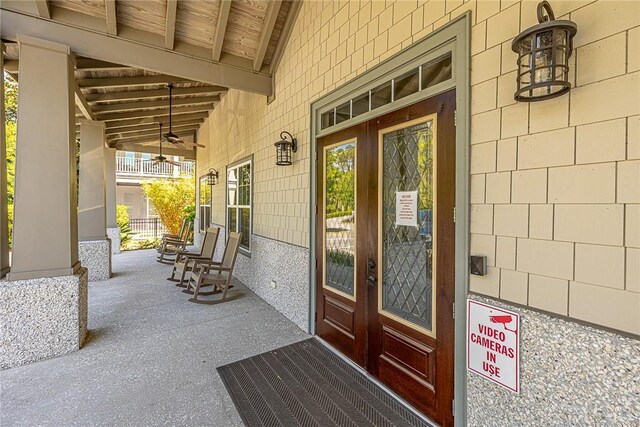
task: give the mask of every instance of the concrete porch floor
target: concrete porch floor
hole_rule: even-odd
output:
[[[89,334],[82,350],[60,357],[0,372],[0,426],[35,425],[67,426],[72,425],[180,425],[243,426],[242,422],[216,371],[216,367],[304,339],[309,336],[257,296],[247,290],[242,298],[219,305],[211,306],[188,303],[188,296],[166,279],[170,271],[170,266],[155,262],[156,250],[144,250],[113,255],[113,278],[107,281],[89,283]]]

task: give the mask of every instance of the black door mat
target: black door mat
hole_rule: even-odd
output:
[[[430,426],[387,393],[315,339],[306,340],[217,368],[220,375],[233,401],[245,424],[249,427],[266,426],[270,427],[317,426],[323,427],[336,426],[351,426],[355,427],[372,426],[405,427]]]

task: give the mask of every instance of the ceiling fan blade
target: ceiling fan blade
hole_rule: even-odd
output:
[[[171,165],[179,167],[181,166],[181,164],[177,162],[170,160],[165,160],[165,163],[171,164]]]
[[[182,144],[186,146],[193,147],[206,148],[206,146],[202,144],[197,143],[189,141],[182,141]]]

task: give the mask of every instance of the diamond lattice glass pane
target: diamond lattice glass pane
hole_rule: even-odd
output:
[[[433,143],[432,122],[430,121],[388,133],[383,135],[382,214],[382,309],[411,323],[432,330],[433,266],[432,262],[433,244]],[[417,213],[418,226],[396,226],[396,195],[397,191],[418,191]]]
[[[356,227],[355,216],[355,143],[351,142],[332,147],[325,150],[325,202],[324,210],[325,218],[325,285],[352,296],[354,292],[355,268],[354,269]]]

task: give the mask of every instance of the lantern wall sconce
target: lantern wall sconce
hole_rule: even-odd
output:
[[[281,140],[275,143],[276,151],[276,165],[281,166],[288,166],[292,165],[292,153],[295,153],[297,150],[297,139],[292,136],[289,132],[283,131],[280,135]]]
[[[209,186],[213,186],[217,184],[219,175],[217,170],[212,168],[210,168],[208,173],[207,174],[207,183]]]
[[[539,23],[521,32],[512,42],[512,50],[518,54],[517,65],[517,88],[513,98],[518,101],[533,102],[553,98],[567,93],[570,89],[568,60],[572,53],[572,40],[577,32],[577,26],[574,22],[567,20],[556,20],[550,4],[546,1],[541,1],[537,7],[537,15]]]

